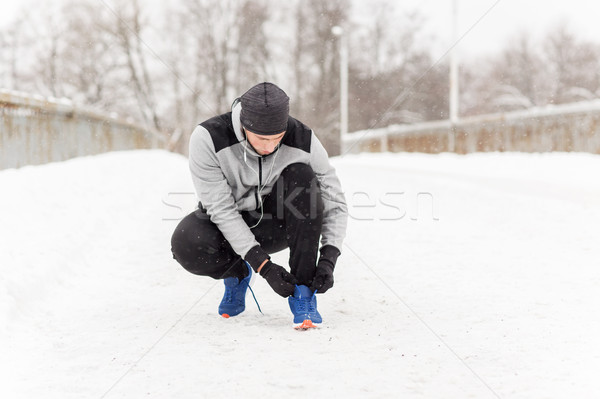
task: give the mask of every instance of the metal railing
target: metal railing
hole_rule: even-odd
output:
[[[164,145],[164,139],[160,133],[137,124],[132,121],[121,119],[115,115],[106,115],[93,111],[74,106],[69,100],[46,98],[12,91],[0,90],[0,169],[12,168],[65,160],[80,156],[97,154],[111,151],[137,149],[154,148]]]
[[[393,125],[385,128],[354,132],[346,135],[342,139],[343,153],[374,152],[422,152],[429,153],[454,152],[462,154],[476,152],[505,151],[527,152],[572,151],[600,154],[600,101],[594,101],[568,104],[518,111],[464,118],[453,124],[448,120],[402,125]]]

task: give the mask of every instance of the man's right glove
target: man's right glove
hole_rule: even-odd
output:
[[[283,267],[273,263],[269,260],[262,267],[259,274],[264,278],[275,292],[284,298],[294,294],[295,285],[298,283],[297,279],[285,269]]]

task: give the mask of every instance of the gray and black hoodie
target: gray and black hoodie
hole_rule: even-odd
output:
[[[246,140],[240,121],[241,105],[237,99],[233,104],[231,112],[211,118],[197,126],[190,139],[189,162],[192,178],[199,201],[209,216],[211,221],[215,223],[235,252],[247,260],[250,256],[258,263],[257,256],[266,259],[268,255],[262,252],[251,230],[239,212],[257,210],[260,206],[259,194],[263,197],[270,193],[275,183],[284,169],[289,165],[295,163],[302,163],[310,165],[318,178],[324,205],[324,217],[320,248],[331,246],[340,253],[347,226],[347,207],[339,179],[329,161],[326,151],[312,130],[296,119],[289,117],[287,131],[276,151],[266,156],[258,155]]]

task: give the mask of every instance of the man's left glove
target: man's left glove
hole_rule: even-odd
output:
[[[333,286],[334,280],[333,275],[334,265],[328,260],[320,259],[317,265],[315,277],[314,278],[311,287],[310,287],[313,292],[316,291],[319,293],[324,293]]]
[[[333,274],[334,269],[338,256],[339,258],[340,253],[339,249],[331,245],[326,245],[321,248],[320,253],[320,257],[317,263],[315,276],[310,288],[319,293],[324,293],[333,286],[334,281]]]

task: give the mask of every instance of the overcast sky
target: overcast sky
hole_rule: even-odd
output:
[[[459,48],[460,53],[468,55],[483,55],[497,52],[498,48],[503,48],[514,35],[522,31],[530,33],[536,40],[561,23],[566,23],[579,37],[596,41],[600,44],[600,1],[587,0],[457,0],[458,10],[459,37],[473,27],[471,31],[460,41]],[[427,18],[427,29],[435,33],[440,39],[440,51],[448,49],[452,42],[452,0],[404,0],[396,6],[401,9],[418,8]]]
[[[459,50],[462,55],[477,55],[494,53],[519,31],[527,31],[537,38],[559,23],[565,21],[578,36],[600,42],[600,2],[591,0],[458,0],[459,36],[467,31],[489,10],[489,12],[460,43]],[[416,9],[427,17],[426,30],[439,38],[435,52],[440,56],[451,44],[452,27],[451,20],[452,0],[404,0],[395,2],[397,11]],[[14,18],[21,5],[34,4],[37,0],[0,0],[0,27]],[[354,0],[367,6],[378,0]],[[146,0],[151,4],[156,4],[155,0]]]

